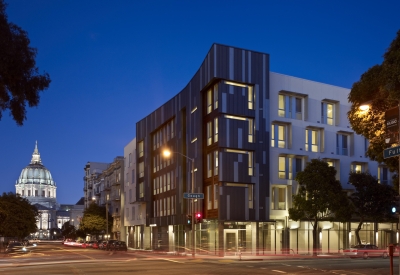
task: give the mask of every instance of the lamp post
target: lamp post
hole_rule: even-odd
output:
[[[178,154],[186,158],[191,161],[191,192],[194,193],[194,159],[187,156],[181,153],[177,152],[172,152],[169,150],[164,150],[163,153],[164,156],[168,158],[171,154],[172,153]],[[192,211],[191,215],[192,233],[192,256],[194,259],[195,255],[196,246],[195,243],[195,217],[194,200],[195,199],[191,198],[191,205]]]

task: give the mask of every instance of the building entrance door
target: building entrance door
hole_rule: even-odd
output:
[[[225,230],[224,242],[225,246],[225,253],[226,255],[235,254],[237,251],[237,242],[238,244],[237,230]]]

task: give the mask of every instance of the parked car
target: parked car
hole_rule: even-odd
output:
[[[84,244],[86,244],[86,248],[92,248],[92,247],[95,242],[96,241],[89,241]]]
[[[107,241],[101,241],[99,244],[99,249],[104,250],[106,249]]]
[[[110,246],[110,250],[119,251],[127,251],[127,246],[125,242],[123,241],[114,241]]]
[[[371,257],[383,257],[385,260],[388,256],[388,251],[385,249],[381,249],[374,245],[368,244],[362,244],[360,245],[356,245],[350,248],[344,249],[343,254],[347,256],[354,257],[362,257],[365,259],[367,259]]]
[[[14,253],[18,252],[23,253],[29,252],[28,248],[21,242],[10,242],[7,246],[5,252],[8,253]]]
[[[105,246],[105,250],[111,250],[113,243],[117,241],[118,240],[107,240]]]
[[[92,248],[95,249],[99,249],[100,248],[100,244],[104,241],[102,240],[96,240],[98,241],[94,241],[93,245],[92,243]]]

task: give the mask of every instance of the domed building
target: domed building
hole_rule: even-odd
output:
[[[16,183],[16,193],[29,200],[33,204],[39,204],[43,206],[52,209],[57,209],[56,192],[56,185],[49,170],[43,165],[41,160],[39,150],[38,152],[37,140],[30,164],[23,169]]]

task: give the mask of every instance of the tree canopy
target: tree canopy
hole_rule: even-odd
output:
[[[295,220],[306,220],[310,221],[313,227],[313,247],[314,255],[317,251],[317,236],[318,222],[322,220],[346,220],[350,219],[350,215],[349,211],[350,205],[346,193],[342,191],[341,183],[336,178],[336,171],[334,167],[330,167],[325,161],[318,159],[312,159],[303,171],[297,173],[295,180],[298,181],[299,187],[298,193],[293,196],[293,207],[289,209],[289,218]]]
[[[382,64],[375,65],[369,69],[361,76],[360,80],[354,83],[348,98],[349,101],[352,105],[348,115],[349,121],[353,129],[357,134],[361,134],[369,140],[369,146],[366,155],[372,160],[385,163],[391,171],[398,170],[398,158],[383,158],[383,150],[388,147],[385,142],[386,133],[385,124],[385,112],[394,107],[398,106],[400,99],[400,29],[396,37],[392,42],[383,57],[384,57]],[[365,103],[369,103],[371,107],[366,111],[360,111],[359,107]]]
[[[368,221],[373,222],[385,222],[393,220],[395,218],[391,212],[391,208],[397,200],[397,193],[391,185],[379,184],[377,179],[368,173],[361,173],[351,172],[349,176],[349,181],[355,188],[355,192],[350,195],[350,199],[353,205],[354,214],[359,218],[359,225],[355,232],[358,244],[361,244],[359,233],[364,222]]]
[[[26,199],[14,194],[10,192],[8,193],[4,193],[0,198],[0,235],[8,237],[15,237],[19,239],[22,239],[26,237],[31,233],[36,232],[37,228],[36,224],[38,216],[38,212],[35,206],[31,205],[29,201]]]
[[[51,81],[48,73],[40,74],[35,61],[37,50],[29,46],[30,42],[27,32],[23,30],[18,26],[13,23],[8,22],[8,18],[5,10],[6,6],[4,0],[0,0],[0,92],[0,120],[4,111],[9,110],[11,115],[17,124],[21,126],[26,118],[26,103],[30,107],[38,106],[40,98],[39,92],[47,89]]]
[[[95,203],[92,203],[85,209],[83,217],[80,223],[79,229],[88,234],[99,234],[106,231],[106,224],[107,226],[106,217],[106,207],[99,206]],[[108,231],[111,232],[113,220],[110,214],[108,216]]]

